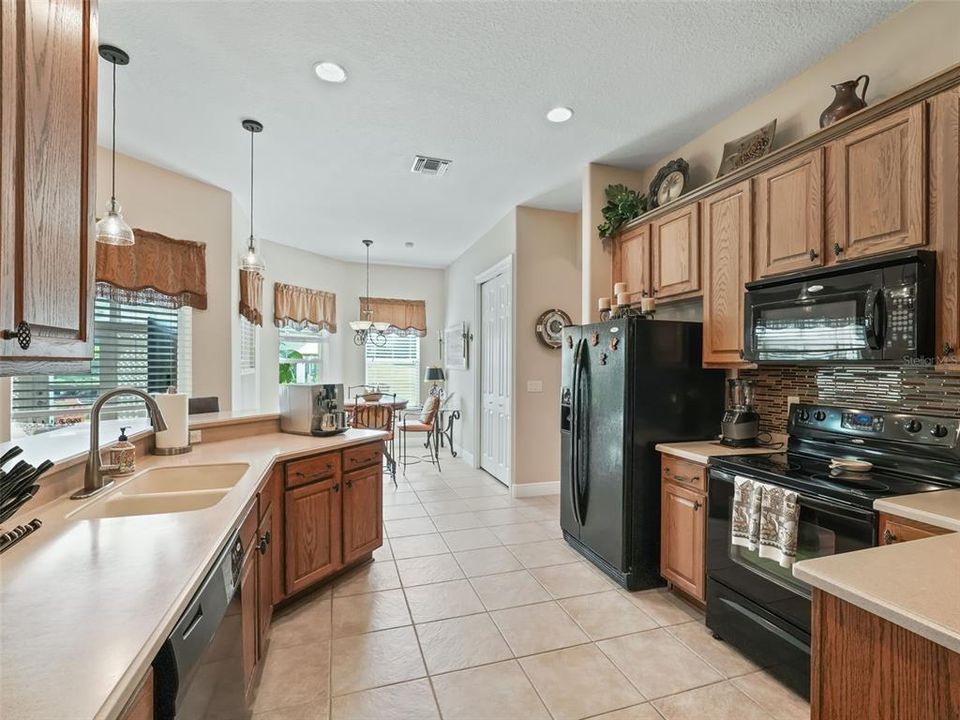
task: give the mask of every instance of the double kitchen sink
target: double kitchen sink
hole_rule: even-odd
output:
[[[75,519],[91,519],[184,512],[212,507],[222,500],[245,474],[250,466],[245,463],[231,463],[154,468],[143,471],[124,481],[107,494],[83,506],[68,516]]]

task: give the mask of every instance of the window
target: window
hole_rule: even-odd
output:
[[[11,436],[16,437],[36,434],[88,420],[90,406],[103,391],[122,386],[130,386],[152,393],[163,392],[171,385],[188,394],[191,390],[191,308],[174,309],[152,306],[120,304],[98,297],[94,310],[94,354],[89,375],[23,376],[13,378],[11,398]],[[121,396],[105,407],[101,417],[107,419],[146,417],[145,405],[137,398]]]
[[[240,371],[241,375],[256,373],[257,365],[257,326],[248,320],[244,316],[240,316]]]
[[[321,379],[323,368],[327,361],[329,332],[324,331],[296,330],[284,328],[280,330],[279,341],[279,384],[304,383],[318,383]]]
[[[384,391],[397,394],[398,398],[408,400],[414,407],[420,404],[420,337],[413,335],[387,335],[387,342],[382,348],[369,343],[365,347],[365,384],[370,385],[379,385]]]

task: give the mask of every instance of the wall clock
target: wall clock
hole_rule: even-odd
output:
[[[547,347],[553,349],[559,348],[562,343],[562,333],[563,327],[572,324],[570,316],[560,309],[550,309],[541,314],[537,320],[535,328],[535,333],[538,340]]]

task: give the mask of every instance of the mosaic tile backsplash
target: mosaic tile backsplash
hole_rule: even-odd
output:
[[[740,371],[740,377],[754,380],[757,410],[761,415],[761,427],[762,431],[786,433],[787,415],[787,397],[797,396],[804,402],[878,410],[910,412],[956,417],[960,417],[960,374],[937,372],[930,368],[918,367],[887,367],[832,366],[828,367],[766,367]]]

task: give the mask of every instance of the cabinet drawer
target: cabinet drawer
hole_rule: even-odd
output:
[[[674,482],[681,486],[692,488],[706,493],[706,467],[674,456],[662,455],[662,481],[667,482]]]
[[[333,452],[299,460],[286,463],[285,485],[287,489],[304,485],[315,481],[338,478],[341,471],[341,459],[339,453]]]
[[[347,473],[364,467],[375,465],[379,465],[382,461],[382,444],[378,442],[347,449],[343,451],[343,458],[344,468]]]

